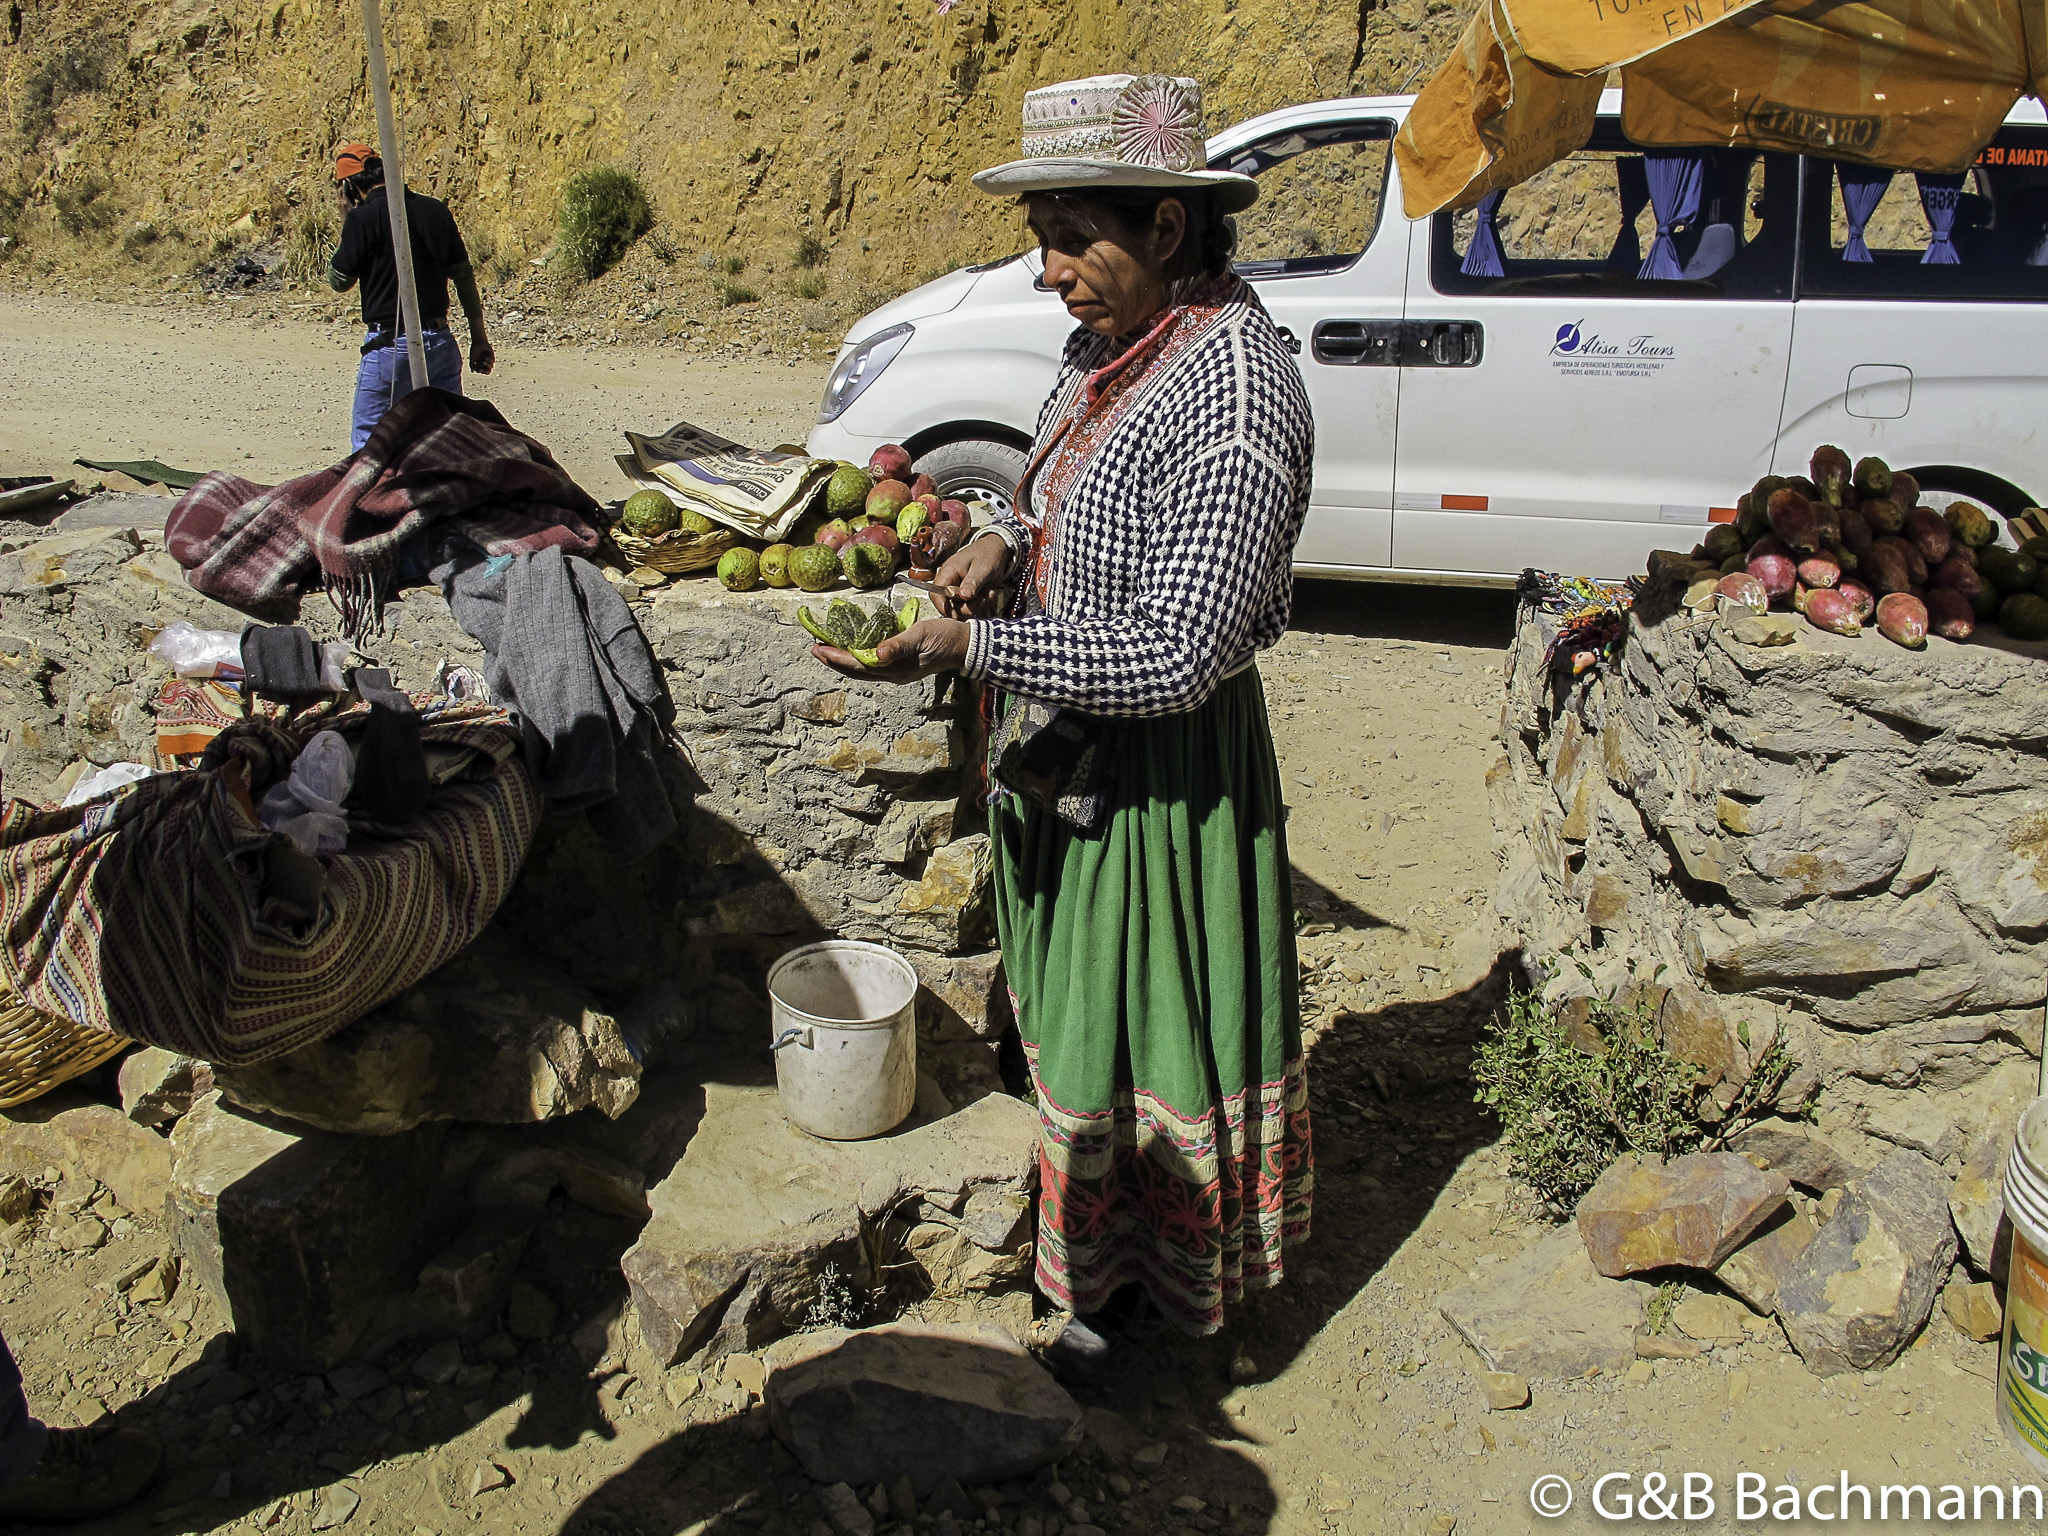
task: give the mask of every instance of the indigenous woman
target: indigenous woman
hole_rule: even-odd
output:
[[[1041,1192],[1035,1278],[1044,1295],[1076,1316],[1055,1347],[1083,1368],[1107,1351],[1108,1322],[1137,1299],[1189,1333],[1213,1332],[1242,1293],[1280,1282],[1284,1250],[1308,1234],[1312,1175],[1284,810],[1256,656],[1283,635],[1292,602],[1291,558],[1310,492],[1313,422],[1299,371],[1255,295],[1230,269],[1234,214],[1257,197],[1251,178],[1206,169],[1196,81],[1107,75],[1032,91],[1025,100],[1023,158],[976,175],[981,191],[1020,197],[1052,287],[1076,322],[1015,503],[940,569],[946,613],[881,644],[878,670],[828,646],[817,655],[851,675],[906,681],[951,669],[983,682],[999,704],[991,735],[991,818],[999,937],[1041,1111]]]

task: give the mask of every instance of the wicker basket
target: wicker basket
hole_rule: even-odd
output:
[[[740,533],[720,528],[701,535],[678,529],[646,540],[614,527],[607,536],[628,569],[645,566],[672,576],[714,567],[724,553],[744,542]]]
[[[0,1109],[29,1101],[113,1058],[133,1044],[128,1039],[79,1025],[24,1004],[10,991],[0,986]]]

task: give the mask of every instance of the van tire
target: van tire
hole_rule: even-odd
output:
[[[1028,462],[1025,451],[1008,443],[988,438],[963,438],[934,447],[914,461],[914,471],[931,476],[941,498],[966,500],[972,497],[988,501],[994,511],[1007,512]]]
[[[1993,475],[1970,469],[1943,465],[1911,470],[1924,492],[1932,492],[1984,504],[2009,521],[2032,504],[2026,492]]]

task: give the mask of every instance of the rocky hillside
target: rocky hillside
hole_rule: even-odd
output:
[[[659,220],[646,246],[708,292],[731,288],[740,269],[760,298],[851,313],[877,294],[1019,243],[1016,213],[970,190],[968,173],[1013,151],[1023,91],[1049,80],[1111,70],[1167,70],[1201,77],[1210,92],[1212,127],[1294,100],[1401,88],[1421,78],[1454,38],[1464,7],[1450,0],[1110,0],[1056,5],[964,0],[944,15],[931,0],[688,0],[565,6],[533,0],[399,0],[385,11],[413,184],[453,204],[493,285],[563,281],[531,264],[548,253],[562,180],[585,164],[624,164],[643,176]],[[15,280],[176,287],[198,267],[231,282],[238,252],[310,279],[335,220],[324,182],[333,145],[374,136],[357,4],[336,0],[9,0],[0,29],[0,236]]]

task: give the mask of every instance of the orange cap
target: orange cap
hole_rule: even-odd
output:
[[[378,159],[376,151],[366,144],[351,143],[341,147],[337,154],[335,166],[335,177],[337,181],[344,180],[363,171],[369,162]]]

